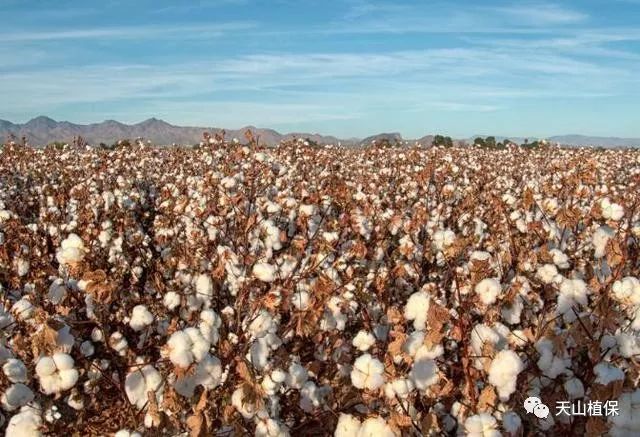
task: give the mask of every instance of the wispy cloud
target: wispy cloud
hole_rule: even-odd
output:
[[[505,7],[497,7],[492,9],[519,23],[541,26],[554,25],[561,25],[577,23],[587,20],[589,16],[582,12],[555,4],[541,3],[526,3]]]
[[[256,28],[256,22],[234,22],[207,24],[161,25],[149,25],[96,28],[61,30],[46,30],[11,32],[3,34],[0,43],[63,40],[73,39],[77,40],[94,39],[131,39],[176,38],[188,38],[192,36],[209,37],[219,36],[227,32]]]

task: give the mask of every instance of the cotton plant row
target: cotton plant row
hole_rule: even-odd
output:
[[[333,147],[313,148],[298,140],[262,150],[249,135],[247,145],[220,140],[194,149],[121,148],[111,151],[36,150],[7,145],[0,153],[0,426],[7,437],[71,433],[124,436],[163,435],[287,435],[384,436],[419,435],[517,436],[530,433],[627,436],[640,434],[640,368],[640,209],[640,152],[553,149],[492,151],[469,148],[344,149]],[[618,400],[621,414],[613,417],[573,417],[549,415],[545,420],[526,414],[522,402],[533,395],[552,407],[557,401]]]

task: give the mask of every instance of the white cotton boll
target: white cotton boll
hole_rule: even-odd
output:
[[[205,300],[213,296],[213,284],[212,280],[210,276],[206,274],[201,274],[197,276],[195,284],[196,292],[200,300]]]
[[[23,297],[12,305],[11,309],[11,313],[19,320],[25,321],[30,319],[34,315],[35,309],[34,305],[27,299]]]
[[[22,361],[18,359],[13,358],[9,358],[5,363],[2,368],[3,372],[8,380],[14,383],[20,383],[27,382],[27,371],[26,367]]]
[[[501,437],[501,433],[498,429],[498,424],[495,418],[491,415],[487,413],[480,413],[480,414],[469,416],[464,423],[464,428],[467,437]]]
[[[248,420],[253,418],[256,414],[257,410],[256,406],[249,401],[246,397],[243,389],[238,387],[233,393],[231,398],[232,404],[236,409],[244,418]]]
[[[94,342],[102,342],[104,339],[104,335],[101,329],[97,327],[96,327],[92,329],[91,336],[91,340]]]
[[[380,387],[384,384],[384,365],[377,359],[368,354],[363,354],[355,360],[351,374],[351,379],[352,383],[356,388],[374,390]]]
[[[135,431],[131,431],[127,429],[121,429],[114,434],[114,437],[143,437],[140,433]]]
[[[436,363],[433,359],[423,356],[415,360],[409,373],[408,376],[418,390],[424,391],[429,387],[439,381],[438,368]]]
[[[266,263],[258,263],[254,265],[252,270],[254,277],[263,282],[271,282],[275,281],[276,277],[276,269],[273,265]]]
[[[615,437],[627,437],[640,435],[640,388],[634,391],[622,393],[618,399],[617,398],[619,414],[609,416],[608,421],[613,425],[609,431],[610,436]]]
[[[255,318],[251,322],[248,328],[250,334],[252,339],[259,338],[263,337],[270,333],[275,333],[277,330],[277,324],[273,317],[269,312],[265,310],[261,310]]]
[[[125,355],[128,348],[128,343],[125,337],[119,332],[114,332],[109,339],[109,346],[117,352],[121,356]]]
[[[395,400],[396,396],[402,399],[408,397],[415,387],[411,379],[402,378],[398,378],[394,380],[385,384],[385,394],[387,398]]]
[[[504,430],[511,435],[516,435],[522,426],[522,422],[520,416],[516,413],[512,411],[508,411],[503,414],[502,421],[502,425]]]
[[[61,245],[56,254],[56,258],[61,265],[71,265],[80,262],[84,258],[85,250],[83,242],[78,235],[71,233],[66,239],[62,241]]]
[[[11,417],[7,426],[5,433],[5,437],[39,437],[43,435],[40,429],[42,422],[40,411],[30,406],[26,405],[21,408],[19,413]]]
[[[129,324],[134,331],[140,331],[150,324],[154,322],[154,317],[145,305],[137,305],[133,308]]]
[[[67,294],[67,290],[63,280],[60,278],[56,278],[52,283],[49,288],[47,295],[47,299],[52,303],[56,305],[60,304],[65,298]]]
[[[570,399],[572,400],[584,397],[585,393],[584,386],[580,379],[573,377],[574,378],[567,379],[563,385],[566,392]]]
[[[588,290],[585,282],[580,279],[564,279],[560,285],[560,288],[557,300],[557,304],[556,313],[563,316],[564,321],[568,323],[572,322],[576,320],[576,314],[579,310],[579,308],[574,309],[574,307],[584,306],[588,306]]]
[[[209,308],[208,310],[203,310],[200,315],[200,320],[199,329],[203,337],[212,345],[216,345],[219,340],[219,329],[222,323],[222,320],[219,315]]]
[[[634,277],[626,277],[621,280],[615,281],[612,288],[613,296],[617,301],[626,305],[633,306],[640,305],[640,280]]]
[[[176,379],[173,386],[176,392],[181,395],[188,398],[192,397],[197,386],[202,386],[208,390],[213,389],[221,383],[222,379],[222,368],[220,360],[216,357],[208,354],[198,363],[195,373],[182,376]]]
[[[640,339],[637,335],[620,332],[615,335],[615,339],[619,349],[620,355],[626,358],[631,358],[636,356],[640,356]]]
[[[13,411],[31,402],[34,398],[34,394],[29,387],[21,383],[17,383],[11,385],[2,395],[0,399],[0,403],[6,411]]]
[[[169,291],[171,292],[166,293],[163,298],[163,304],[168,310],[172,311],[179,306],[181,302],[181,298],[179,294],[173,291]]]
[[[283,384],[287,377],[287,373],[279,369],[275,369],[271,374],[266,375],[260,384],[267,395],[272,396],[279,392]]]
[[[524,305],[522,297],[520,295],[516,295],[512,302],[508,304],[503,305],[501,309],[501,315],[503,320],[507,323],[512,325],[520,323],[522,311],[524,309]]]
[[[326,242],[331,243],[337,242],[339,238],[339,234],[336,232],[323,232],[322,235],[323,238]]]
[[[595,382],[599,384],[606,385],[615,381],[624,380],[625,376],[623,371],[619,368],[609,363],[605,362],[601,362],[595,366],[593,370],[597,377],[596,376]]]
[[[329,387],[318,387],[313,381],[307,381],[300,391],[300,398],[299,405],[302,410],[308,413],[312,412],[323,404],[324,398],[331,390]]]
[[[359,350],[363,352],[368,350],[375,342],[375,337],[370,333],[361,329],[354,338],[352,342],[353,346]]]
[[[277,420],[272,419],[265,414],[259,414],[259,417],[256,418],[256,426],[255,430],[254,437],[289,437],[290,435],[289,431],[286,425]]]
[[[412,357],[416,357],[415,356],[417,352],[424,342],[425,335],[424,331],[415,331],[411,334],[410,334],[403,345],[403,351]]]
[[[250,348],[249,353],[247,357],[252,364],[258,369],[262,369],[267,365],[270,353],[278,348],[282,343],[279,337],[272,333],[270,333],[253,341]]]
[[[556,278],[558,274],[558,270],[554,264],[545,264],[537,269],[536,276],[539,280],[545,284],[549,284],[553,283]]]
[[[30,261],[23,258],[18,258],[16,261],[16,270],[17,274],[21,277],[25,276],[29,272],[30,268]]]
[[[571,360],[570,358],[566,356],[560,357],[554,354],[553,349],[554,349],[552,341],[547,338],[542,338],[534,345],[540,356],[536,364],[544,374],[544,375],[552,379],[554,379],[561,374],[570,372]]]
[[[550,250],[549,252],[552,257],[554,263],[558,268],[562,269],[566,269],[570,267],[569,262],[568,263],[569,259],[568,256],[558,249],[553,248],[555,249]]]
[[[496,300],[501,291],[501,287],[500,283],[497,279],[493,278],[486,278],[481,281],[476,285],[474,290],[480,297],[481,302],[485,305],[489,305],[494,304]]]
[[[87,340],[87,341],[82,342],[80,346],[80,350],[81,354],[85,357],[89,357],[93,355],[95,352],[95,348],[92,342]]]
[[[609,198],[605,198],[601,200],[600,205],[602,211],[602,215],[605,219],[609,220],[618,221],[623,218],[624,214],[624,208],[620,205],[616,203],[611,202]]]
[[[4,329],[8,326],[12,324],[14,321],[14,319],[10,312],[7,312],[3,304],[1,302],[0,305],[0,329]],[[0,291],[2,291],[1,284],[0,286]]]
[[[433,238],[433,248],[438,251],[443,251],[452,244],[454,243],[455,239],[455,233],[448,229],[446,230],[439,230],[434,233]]]
[[[191,327],[184,330],[174,332],[169,339],[167,343],[169,350],[169,357],[174,365],[185,368],[190,366],[194,362],[200,361],[208,352],[210,347],[209,343],[202,335],[198,329]]]
[[[310,300],[310,294],[306,291],[295,291],[291,296],[291,302],[296,309],[300,311],[304,311],[309,308]]]
[[[358,431],[357,437],[395,437],[395,434],[383,418],[379,417],[368,417],[362,424]]]
[[[146,365],[142,367],[132,371],[125,377],[125,392],[130,403],[140,409],[141,409],[148,403],[148,392],[152,392],[155,393],[160,390],[163,382],[161,374],[151,365]]]
[[[50,357],[43,357],[36,363],[36,373],[39,379],[40,385],[43,393],[48,394],[59,393],[69,389],[75,385],[79,377],[78,370],[74,368],[74,360],[70,355],[63,353],[57,353]]]
[[[607,226],[600,226],[593,234],[592,242],[595,250],[594,255],[595,258],[601,258],[605,255],[606,251],[606,246],[609,240],[615,236],[615,231],[611,228]]]
[[[352,437],[357,436],[359,431],[361,427],[361,422],[355,417],[349,414],[341,413],[340,414],[334,434],[334,437]]]
[[[424,291],[420,291],[412,294],[408,300],[404,310],[404,315],[407,320],[413,321],[413,325],[416,330],[424,330],[426,326],[428,310],[429,309],[430,299],[429,295]]]
[[[496,387],[498,394],[501,400],[506,402],[516,389],[516,383],[518,374],[524,370],[524,366],[518,354],[510,350],[503,350],[498,352],[492,361],[489,370],[489,383]]]
[[[308,379],[308,372],[303,366],[296,362],[292,362],[288,369],[288,373],[286,379],[286,383],[288,387],[295,389],[300,389]]]

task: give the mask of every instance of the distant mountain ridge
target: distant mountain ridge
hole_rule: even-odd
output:
[[[56,141],[71,142],[74,137],[81,136],[91,144],[96,145],[100,143],[112,144],[118,140],[127,138],[132,139],[140,137],[159,145],[182,144],[180,145],[200,143],[204,131],[214,134],[221,132],[223,128],[203,127],[177,126],[155,118],[151,118],[139,123],[129,125],[113,120],[107,120],[100,123],[84,124],[77,124],[65,121],[57,121],[45,116],[39,116],[23,124],[19,124],[0,119],[0,139],[12,134],[19,138],[26,137],[30,145],[41,146]],[[261,144],[274,145],[281,141],[296,138],[305,138],[319,144],[341,144],[347,146],[358,146],[381,142],[431,145],[435,136],[429,135],[413,140],[404,139],[400,133],[382,133],[370,136],[361,140],[356,138],[342,139],[317,133],[289,133],[283,134],[272,129],[247,126],[240,129],[225,129],[227,138],[243,138],[246,131],[251,130],[260,140]],[[640,138],[601,137],[577,135],[562,135],[546,138],[551,142],[571,146],[640,147]],[[507,138],[520,143],[524,141],[524,137],[496,137],[497,142]],[[457,140],[472,143],[475,136],[469,139]],[[536,137],[528,139],[533,142]]]

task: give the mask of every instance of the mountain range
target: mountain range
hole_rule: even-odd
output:
[[[111,144],[120,139],[133,139],[141,137],[155,144],[163,145],[178,144],[182,145],[200,143],[204,131],[214,134],[221,132],[222,128],[192,127],[177,126],[155,118],[151,118],[142,122],[130,125],[111,120],[86,125],[54,120],[44,116],[39,116],[23,124],[14,123],[0,119],[0,140],[12,134],[19,138],[26,137],[28,143],[37,146],[45,145],[55,141],[71,142],[74,137],[81,136],[91,144],[96,145],[100,143]],[[362,139],[353,138],[341,139],[331,136],[298,132],[283,134],[271,129],[248,126],[240,129],[225,130],[227,139],[237,138],[242,140],[246,131],[250,129],[262,144],[275,145],[281,141],[296,138],[303,138],[321,144],[341,144],[347,146],[369,145],[373,141],[379,142],[385,140],[391,143],[418,143],[429,146],[434,138],[431,134],[418,139],[404,139],[400,133],[381,133]],[[640,138],[599,137],[576,135],[561,135],[548,138],[549,142],[572,146],[640,147]],[[459,139],[458,141],[472,142],[475,137],[468,139]],[[513,141],[522,142],[524,138],[512,138]],[[503,137],[495,137],[499,142]],[[531,142],[536,138],[530,138]]]

